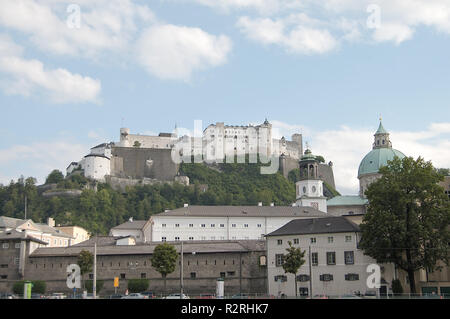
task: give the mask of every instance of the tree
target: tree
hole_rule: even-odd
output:
[[[450,202],[445,194],[444,189],[436,184],[444,178],[435,170],[430,162],[426,162],[420,157],[416,160],[410,157],[400,159],[396,157],[378,171],[383,175],[368,187],[366,194],[369,201],[368,209],[361,225],[362,237],[360,245],[366,255],[371,256],[380,263],[393,263],[408,274],[411,293],[416,293],[414,273],[420,269],[426,268],[432,271],[438,269],[437,264],[439,260],[444,261],[448,266],[448,244],[450,240],[449,226],[450,216]]]
[[[166,294],[166,276],[174,271],[176,267],[176,262],[178,258],[178,254],[174,246],[167,243],[163,243],[155,247],[151,261],[153,267],[161,274],[164,281],[164,294]]]
[[[393,279],[392,282],[392,291],[394,295],[399,295],[403,294],[403,288],[399,279]]]
[[[300,247],[297,248],[292,246],[292,245],[291,241],[288,241],[289,246],[290,247],[286,249],[287,253],[283,257],[283,262],[282,266],[285,272],[286,273],[290,273],[294,275],[295,279],[295,296],[297,296],[297,273],[299,269],[305,262],[304,258],[305,252],[300,249]]]
[[[82,250],[79,255],[78,258],[77,263],[80,268],[82,279],[84,274],[89,273],[91,272],[93,268],[94,258],[93,254],[90,252],[86,250]],[[84,287],[86,290],[86,283],[84,280]]]
[[[45,184],[51,184],[55,183],[57,184],[62,181],[64,180],[64,176],[62,172],[58,170],[53,170],[48,176],[45,182]]]

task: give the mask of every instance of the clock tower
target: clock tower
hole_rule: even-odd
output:
[[[301,159],[299,164],[300,168],[300,178],[296,185],[296,202],[298,206],[307,206],[312,207],[324,212],[327,212],[327,198],[323,194],[323,181],[319,179],[318,168],[319,170],[319,162],[309,149],[307,149]]]

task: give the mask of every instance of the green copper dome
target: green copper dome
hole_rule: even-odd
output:
[[[362,175],[374,173],[377,173],[382,166],[386,166],[388,161],[393,160],[395,156],[399,157],[401,159],[405,157],[403,153],[397,150],[390,148],[376,148],[367,154],[363,159],[360,164],[358,172],[358,179]]]

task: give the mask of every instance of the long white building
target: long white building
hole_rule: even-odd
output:
[[[228,240],[263,239],[266,234],[272,232],[294,219],[316,218],[326,216],[326,213],[318,210],[312,207],[288,206],[190,206],[186,205],[184,207],[151,216],[150,220],[151,228],[151,241],[210,240]]]

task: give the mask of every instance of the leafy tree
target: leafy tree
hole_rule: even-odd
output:
[[[324,157],[320,155],[317,155],[316,158],[319,162],[320,163],[324,163],[325,161]]]
[[[94,258],[93,254],[89,251],[86,250],[82,250],[79,255],[78,258],[77,263],[80,268],[81,276],[86,275],[84,274],[88,273],[92,272],[93,268]],[[87,288],[86,283],[86,281],[84,281],[84,285],[85,289]]]
[[[448,264],[448,244],[450,240],[449,226],[450,218],[450,202],[444,192],[443,188],[436,184],[444,178],[435,170],[430,162],[426,162],[420,157],[416,160],[410,157],[400,159],[396,157],[385,166],[380,168],[381,178],[371,184],[366,192],[369,203],[368,210],[360,226],[362,231],[362,238],[360,245],[366,255],[371,256],[380,263],[393,263],[408,274],[411,293],[416,293],[414,272],[420,269],[427,268],[433,271],[437,268],[437,261],[441,260]]]
[[[58,170],[53,170],[48,176],[45,182],[45,184],[51,184],[55,183],[57,184],[62,181],[64,180],[64,176],[62,172]]]
[[[176,262],[178,258],[178,254],[174,246],[167,243],[163,243],[155,247],[151,261],[153,267],[161,274],[164,281],[164,294],[166,294],[166,276],[174,271],[176,267]]]
[[[32,286],[31,291],[33,293],[41,294],[45,294],[46,290],[46,283],[43,281],[37,280],[35,281],[30,281],[32,282]],[[24,291],[24,288],[25,280],[21,280],[14,283],[13,288],[13,293],[17,295],[23,295]]]
[[[282,266],[285,273],[290,273],[294,275],[295,277],[295,296],[297,296],[297,275],[296,275],[299,269],[305,262],[304,256],[306,251],[302,251],[300,247],[297,248],[292,246],[292,242],[288,240],[289,248],[286,249],[287,253],[283,257],[283,262]]]

